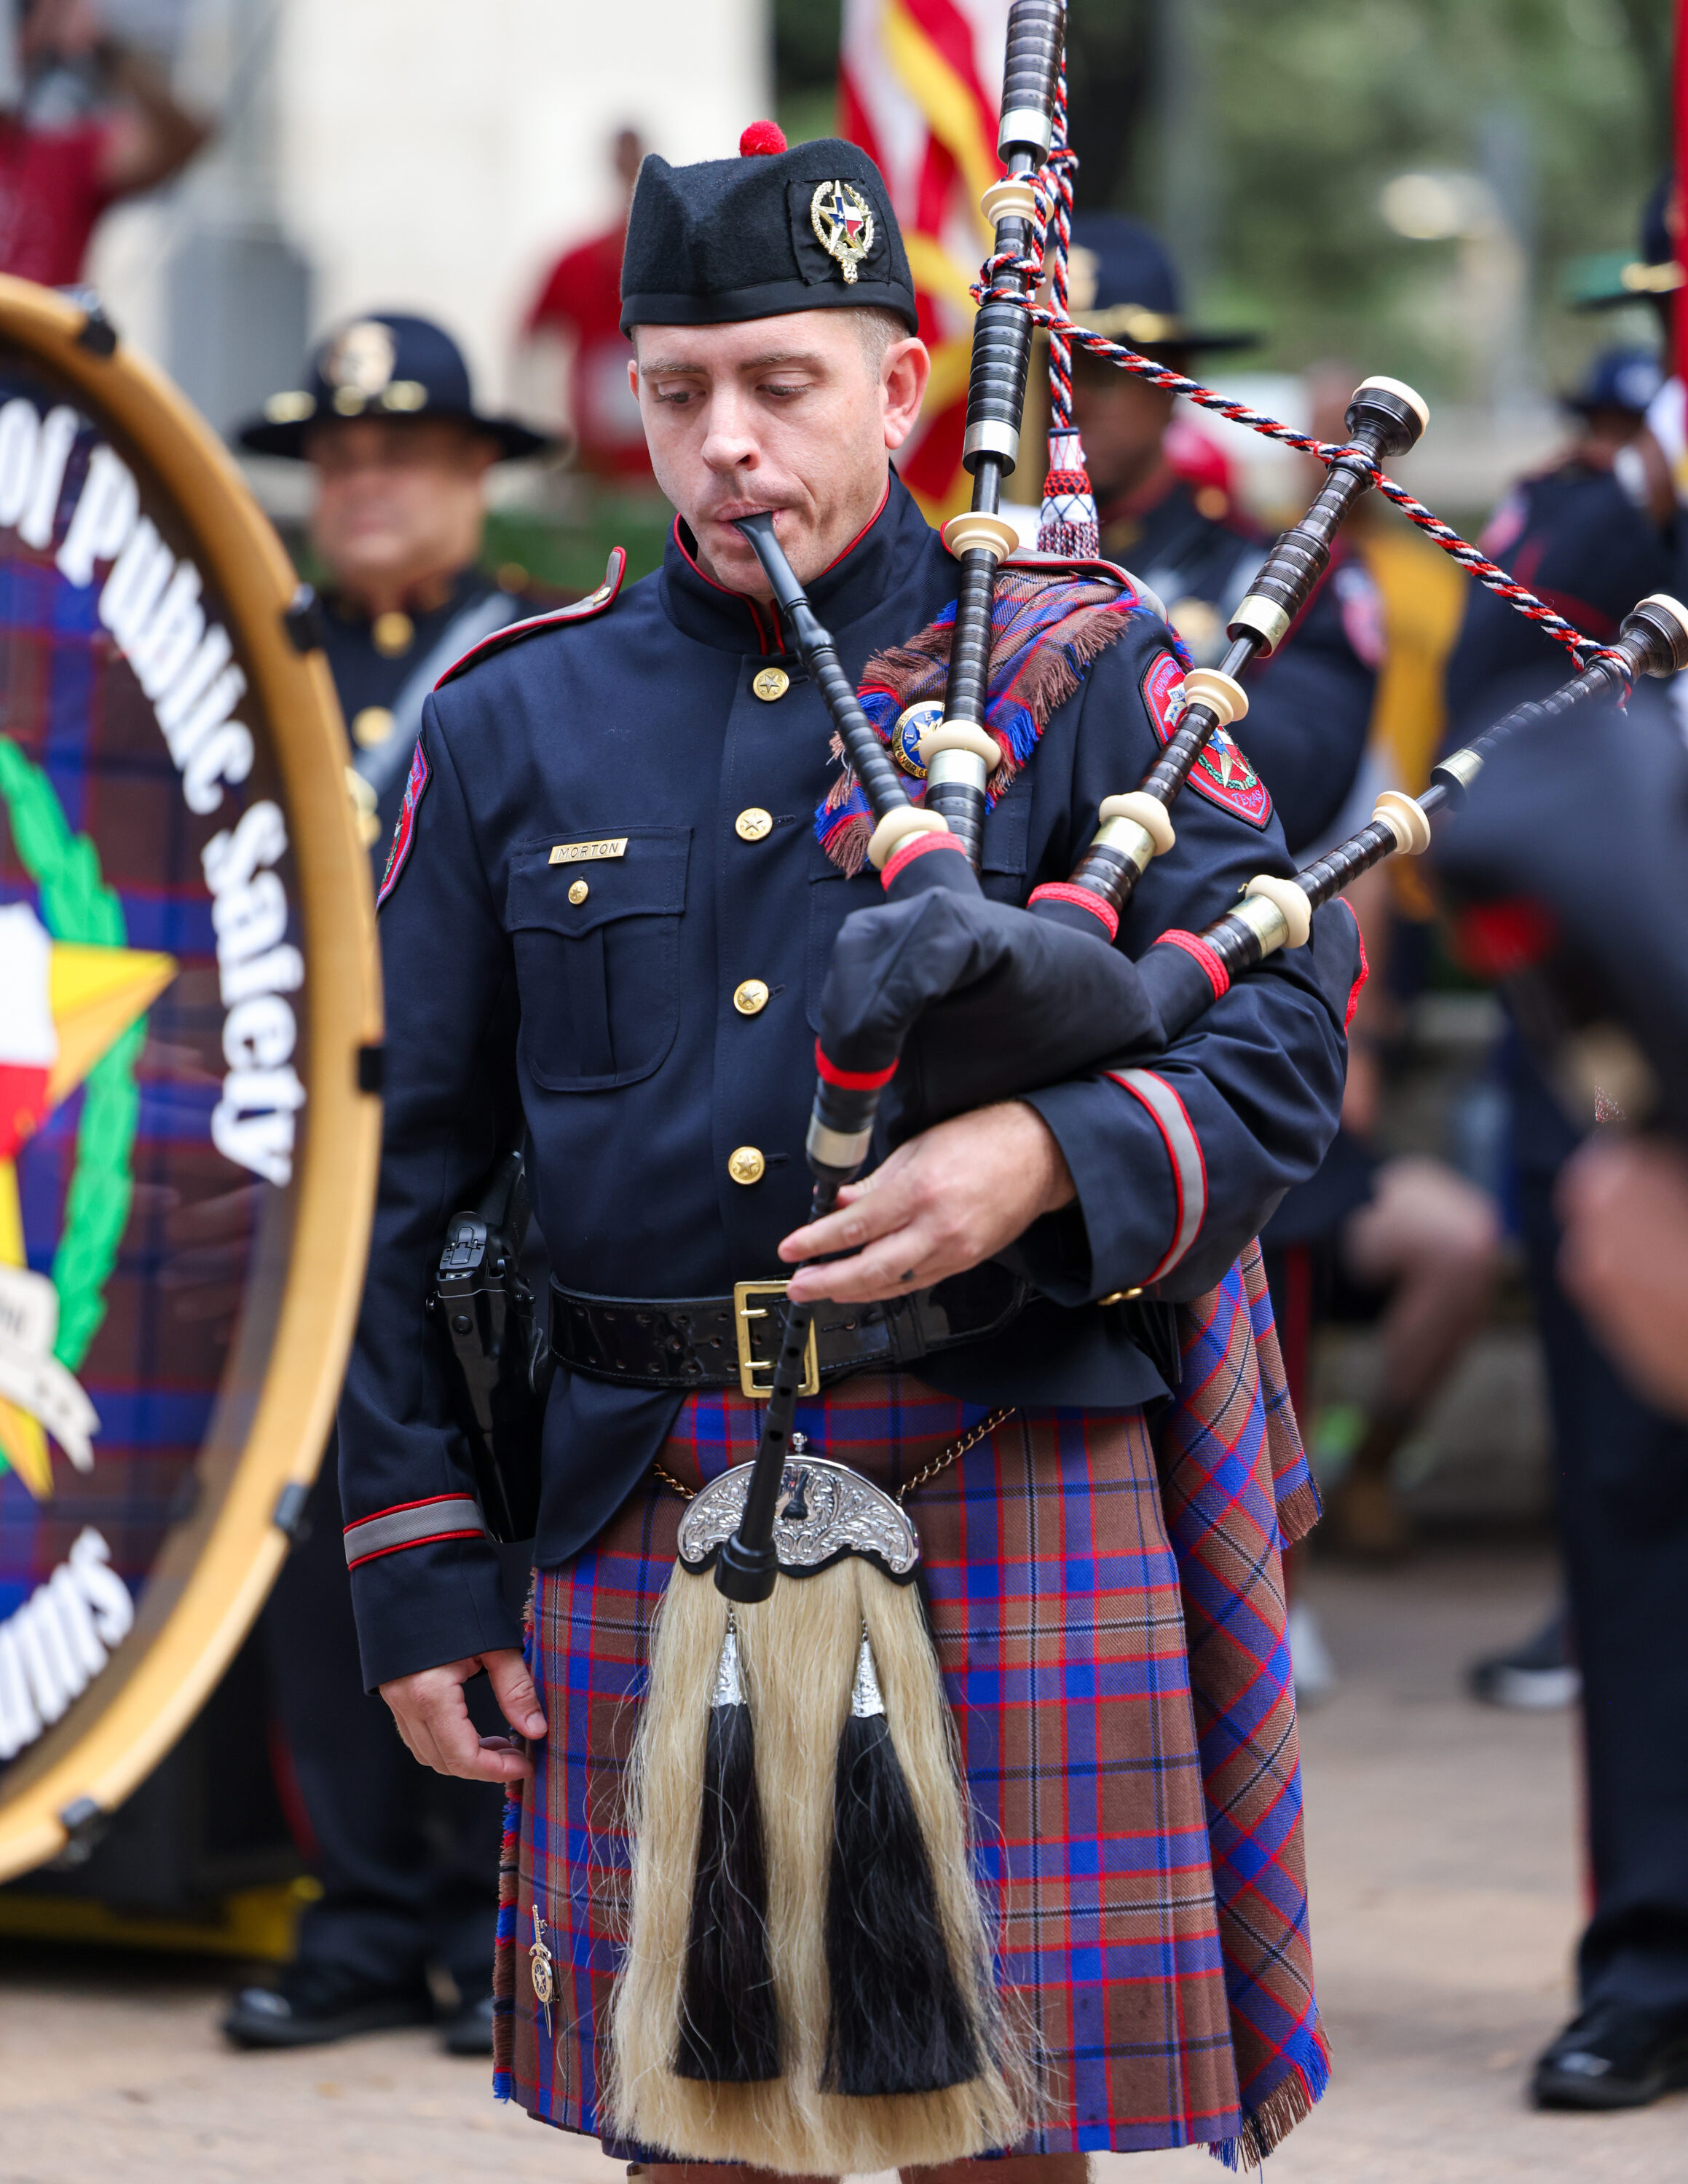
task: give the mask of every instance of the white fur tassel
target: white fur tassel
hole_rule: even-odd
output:
[[[634,1858],[630,1943],[612,2001],[612,2065],[605,2099],[608,2129],[677,2158],[747,2163],[790,2175],[825,2176],[950,2161],[1012,2145],[1023,2137],[1036,2106],[1029,2043],[993,1989],[991,1945],[972,1869],[953,1724],[916,1592],[853,1556],[813,1578],[781,1579],[769,1602],[735,1610],[744,1679],[753,1719],[769,1875],[769,1942],[784,2039],[785,2075],[774,2082],[726,2086],[681,2080],[673,2071],[697,1839],[706,1723],[729,1607],[708,1574],[675,1567],[655,1624],[650,1685],[629,1769]],[[822,2091],[829,2005],[824,1941],[836,1757],[865,1622],[895,1745],[930,1852],[943,1925],[959,1972],[974,1971],[987,2071],[969,2083],[935,2094],[853,2098]]]

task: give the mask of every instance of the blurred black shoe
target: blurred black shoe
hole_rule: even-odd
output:
[[[1545,2109],[1593,2110],[1646,2106],[1669,2091],[1688,2086],[1688,2013],[1680,2010],[1665,2014],[1613,2002],[1602,2002],[1587,2008],[1542,2054],[1535,2067],[1531,2089],[1535,2105]]]
[[[1572,1649],[1568,1611],[1562,1605],[1530,1639],[1506,1653],[1474,1662],[1467,1674],[1471,1695],[1485,1703],[1517,1710],[1558,1710],[1576,1703],[1581,1694],[1581,1679]]]
[[[493,2051],[493,2003],[490,1994],[463,2003],[444,2023],[441,2044],[447,2053],[460,2056],[489,2056]]]
[[[369,1987],[327,1967],[301,1963],[286,1967],[276,1988],[250,1986],[237,1991],[222,2020],[222,2032],[234,2045],[247,2048],[288,2048],[333,2042],[360,2033],[432,2023],[434,2013],[429,1992],[422,1982],[395,1990]]]

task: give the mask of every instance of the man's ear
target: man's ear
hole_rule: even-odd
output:
[[[908,337],[888,345],[880,370],[885,444],[892,454],[901,447],[917,421],[931,370],[931,357],[924,343],[916,337]]]

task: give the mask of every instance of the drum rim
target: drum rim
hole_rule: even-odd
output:
[[[309,1488],[329,1435],[361,1293],[380,1150],[381,1102],[360,1087],[360,1051],[383,1037],[380,976],[369,867],[345,784],[348,744],[327,660],[321,649],[301,654],[284,619],[298,593],[298,576],[232,457],[203,418],[153,364],[120,343],[106,354],[84,339],[92,322],[83,304],[62,293],[0,275],[0,336],[64,378],[98,422],[109,419],[137,448],[182,515],[202,565],[215,579],[269,725],[283,792],[305,941],[306,1128],[295,1178],[292,1248],[271,1346],[238,1460],[223,1479],[204,1479],[198,1507],[167,1533],[148,1582],[176,1588],[159,1621],[125,1641],[124,1652],[0,1780],[0,1882],[64,1853],[75,1825],[114,1811],[165,1756],[203,1704],[252,1625],[290,1545],[276,1517],[289,1487]]]

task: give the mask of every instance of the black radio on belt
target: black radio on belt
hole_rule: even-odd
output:
[[[492,1537],[503,1543],[529,1540],[536,1530],[539,1495],[541,1435],[552,1362],[545,1318],[518,1264],[531,1214],[523,1156],[514,1151],[499,1162],[478,1207],[450,1218],[428,1305],[446,1340],[448,1379],[456,1413],[469,1443],[481,1512]]]

